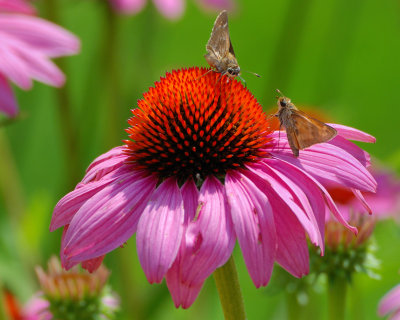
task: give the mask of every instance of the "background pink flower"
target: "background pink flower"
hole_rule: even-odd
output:
[[[59,69],[50,59],[51,58],[74,54],[78,52],[80,48],[80,43],[79,39],[64,29],[52,23],[34,16],[6,13],[0,13],[0,111],[12,117],[16,115],[18,111],[18,107],[9,82],[10,81],[25,90],[29,90],[32,86],[32,80],[37,80],[52,86],[61,87],[65,81],[65,76]],[[23,10],[23,2],[18,1],[14,4],[20,4]]]
[[[397,286],[390,290],[381,300],[378,307],[378,314],[382,317],[388,314],[390,314],[389,320],[390,319],[395,320],[399,320],[400,318],[400,285],[397,285]]]
[[[180,17],[183,13],[185,8],[185,0],[153,0],[154,5],[155,5],[162,15],[170,19],[176,19]],[[114,9],[119,12],[123,14],[134,14],[138,12],[143,9],[146,4],[146,0],[109,0]],[[231,0],[197,0],[199,5],[207,9],[218,10],[227,9],[231,9],[233,6]]]

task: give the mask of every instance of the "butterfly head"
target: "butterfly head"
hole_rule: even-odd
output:
[[[278,104],[279,108],[284,108],[288,107],[289,104],[291,104],[291,100],[289,98],[285,97],[278,97]]]
[[[232,65],[227,68],[226,73],[228,76],[233,77],[238,76],[240,73],[240,67],[237,65]]]

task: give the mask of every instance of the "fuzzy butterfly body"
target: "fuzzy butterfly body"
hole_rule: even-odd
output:
[[[299,151],[315,144],[329,141],[337,135],[337,131],[328,125],[316,119],[297,109],[288,97],[278,97],[278,105],[279,109],[276,115],[279,119],[281,125],[285,128],[289,144],[294,156],[299,157]]]
[[[217,17],[212,30],[210,38],[207,43],[206,48],[207,54],[203,55],[209,64],[215,71],[220,73],[223,75],[227,75],[231,77],[238,76],[240,73],[240,68],[236,59],[234,51],[231,42],[229,33],[228,20],[228,15],[226,10],[224,10]]]

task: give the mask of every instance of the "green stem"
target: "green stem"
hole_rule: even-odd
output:
[[[19,174],[7,138],[3,129],[0,129],[0,150],[1,154],[0,161],[0,194],[4,200],[5,210],[13,223],[17,223],[19,219],[25,211],[25,198]]]
[[[330,320],[345,319],[346,296],[347,288],[347,280],[337,277],[334,279],[330,279],[328,282],[328,319]]]
[[[246,319],[243,299],[241,291],[237,272],[233,257],[232,255],[227,263],[223,266],[214,271],[214,278],[220,299],[224,314],[226,320],[242,320]]]
[[[105,142],[107,147],[113,147],[117,144],[120,144],[120,137],[122,132],[122,117],[121,113],[122,107],[120,104],[120,87],[118,67],[118,43],[117,39],[118,31],[118,20],[117,15],[112,8],[110,4],[104,6],[105,10],[106,22],[104,33],[105,34],[103,47],[105,72],[103,76],[103,80],[106,87],[105,90],[107,96],[105,108],[106,108],[107,122],[107,133]]]
[[[302,306],[299,305],[297,298],[297,293],[296,291],[294,292],[286,292],[285,296],[286,296],[287,307],[288,315],[288,319],[291,320],[298,320],[302,318],[303,310]]]
[[[71,101],[69,95],[68,82],[64,86],[56,90],[59,112],[59,121],[63,139],[66,150],[65,157],[66,155],[67,177],[67,188],[70,189],[76,185],[80,178],[79,159],[79,155],[77,131],[76,125],[74,121],[73,113],[71,105]],[[48,19],[59,25],[59,15],[58,0],[45,0],[45,8]],[[58,66],[64,74],[67,74],[65,59],[61,58],[57,62]]]

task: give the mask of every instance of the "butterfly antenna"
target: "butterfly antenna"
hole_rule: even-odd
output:
[[[250,73],[254,75],[259,78],[262,77],[260,75],[254,72],[246,70],[241,70],[249,73]]]
[[[276,89],[276,91],[281,97],[285,97],[282,92],[278,89]],[[279,98],[278,96],[277,98]]]

